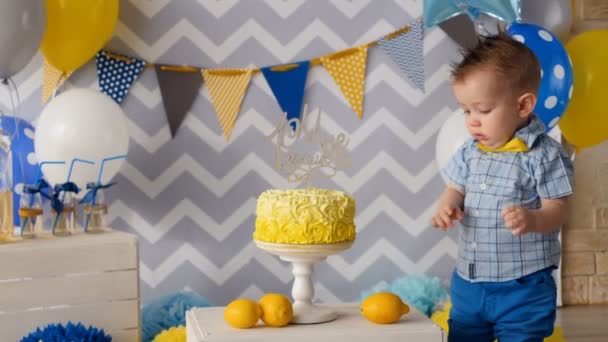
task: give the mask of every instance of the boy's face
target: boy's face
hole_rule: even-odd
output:
[[[509,87],[507,81],[500,78],[496,72],[486,69],[472,71],[453,84],[454,92],[459,104],[466,114],[466,126],[472,137],[488,147],[497,148],[502,146],[511,139],[516,130],[526,122],[535,104],[535,98],[532,94],[534,104],[530,105],[528,101],[527,94],[522,96]]]

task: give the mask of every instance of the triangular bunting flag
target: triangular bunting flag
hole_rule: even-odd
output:
[[[252,75],[252,69],[207,69],[201,71],[209,92],[210,98],[215,108],[217,116],[225,136],[228,141],[229,139],[238,114]]]
[[[191,72],[177,71],[172,68],[156,65],[155,67],[159,84],[161,95],[172,137],[175,137],[176,133],[184,119],[187,113],[198,94],[203,81],[198,72]]]
[[[309,61],[299,62],[300,63],[261,68],[261,70],[274,94],[283,112],[287,113],[287,119],[300,118],[304,93],[309,66]]]
[[[321,57],[321,61],[336,83],[339,87],[353,109],[361,120],[363,116],[363,104],[364,88],[367,53],[367,46],[358,47],[338,52],[327,56]]]
[[[388,55],[397,63],[400,68],[419,90],[425,91],[425,80],[423,56],[423,26],[421,21],[415,21],[407,31],[389,39],[385,38],[378,40],[379,44]]]
[[[119,55],[113,56],[114,54],[108,54],[104,51],[99,51],[96,56],[96,62],[98,79],[100,90],[113,98],[119,105],[123,100],[133,83],[139,76],[146,64],[143,60]]]
[[[51,98],[57,88],[58,89],[67,79],[73,73],[71,71],[65,74],[60,70],[56,69],[53,65],[51,65],[45,58],[43,66],[43,74],[42,97],[42,103],[44,104]]]

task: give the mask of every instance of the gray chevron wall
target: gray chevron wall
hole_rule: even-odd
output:
[[[269,290],[289,293],[292,279],[289,265],[257,249],[250,239],[254,228],[256,198],[264,189],[292,187],[282,175],[273,170],[273,146],[264,140],[278,122],[280,110],[262,75],[254,76],[229,144],[225,140],[204,86],[176,138],[171,140],[154,71],[146,69],[123,103],[131,136],[128,160],[115,180],[120,184],[109,192],[111,227],[139,236],[141,287],[143,301],[182,289],[192,289],[217,304],[224,304],[238,296],[256,297]],[[327,302],[356,300],[361,291],[383,281],[388,282],[403,275],[425,273],[447,279],[456,255],[455,235],[434,231],[428,224],[443,185],[434,160],[435,139],[440,126],[456,108],[449,82],[449,63],[458,58],[457,47],[439,28],[425,32],[426,94],[419,92],[377,46],[369,50],[363,120],[359,121],[325,69],[315,66],[309,74],[305,101],[314,108],[319,106],[330,115],[323,117],[323,128],[332,133],[347,132],[353,167],[328,180],[317,181],[318,186],[344,190],[356,196],[358,238],[353,248],[322,263],[315,271],[316,299]],[[121,0],[120,20],[108,49],[141,57],[148,61],[214,67],[263,66],[312,58],[376,39],[422,15],[422,0],[341,0],[315,1],[293,0]],[[42,57],[38,56],[16,79],[22,101],[22,115],[35,123],[41,108]],[[65,87],[98,87],[93,62],[74,74]],[[1,91],[0,100],[4,111],[11,107],[7,91]]]

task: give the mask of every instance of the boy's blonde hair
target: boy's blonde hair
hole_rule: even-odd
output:
[[[455,83],[462,80],[472,71],[482,68],[487,68],[495,72],[502,78],[510,82],[509,86],[513,87],[520,92],[529,92],[537,94],[541,76],[541,70],[539,62],[533,52],[523,44],[501,31],[497,35],[485,37],[480,39],[475,47],[463,51],[463,59],[458,63],[453,64],[452,76]]]

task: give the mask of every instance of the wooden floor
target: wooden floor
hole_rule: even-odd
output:
[[[604,342],[608,341],[608,305],[583,305],[579,306],[567,306],[558,309],[556,325],[562,326],[564,332],[564,336],[567,342]]]

